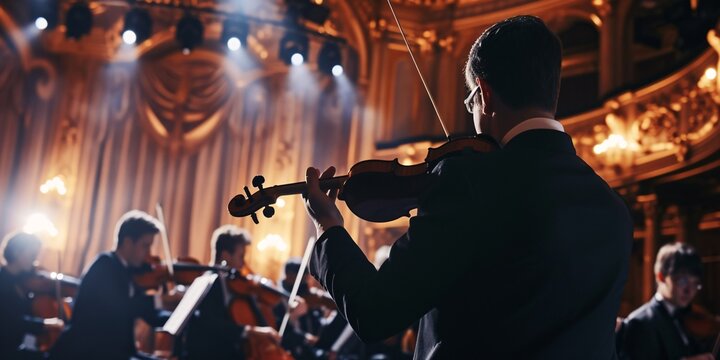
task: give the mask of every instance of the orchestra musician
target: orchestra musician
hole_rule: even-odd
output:
[[[63,333],[50,354],[50,359],[115,359],[144,358],[143,354],[137,352],[134,337],[134,326],[136,318],[141,318],[154,327],[162,326],[168,317],[169,313],[157,309],[161,307],[161,298],[147,295],[132,281],[132,270],[141,266],[148,257],[155,237],[159,232],[160,226],[157,220],[148,214],[138,210],[133,210],[124,214],[115,225],[115,246],[112,252],[100,253],[83,276],[74,308],[74,314],[69,326]]]
[[[701,287],[702,265],[700,257],[692,246],[681,243],[671,243],[663,246],[659,249],[654,267],[657,290],[652,299],[633,312],[624,320],[619,335],[619,354],[621,359],[634,360],[640,359],[697,360],[714,359],[696,340],[684,325],[683,318]]]
[[[220,274],[221,278],[215,282],[206,296],[200,304],[195,315],[191,320],[187,330],[186,350],[189,359],[245,359],[244,341],[254,335],[269,338],[279,344],[280,340],[279,335],[275,329],[270,326],[238,325],[233,319],[228,308],[232,295],[225,282],[226,274]],[[224,225],[214,231],[211,240],[212,265],[221,266],[240,270],[241,273],[250,273],[245,263],[246,248],[251,242],[251,238],[245,230],[233,225]]]
[[[345,320],[335,310],[335,306],[330,299],[324,297],[325,292],[311,285],[316,282],[309,274],[305,273],[302,280],[299,284],[298,295],[304,297],[307,310],[302,312],[296,311],[292,312],[282,340],[283,347],[289,349],[296,360],[326,358],[333,345],[347,324]],[[301,267],[301,262],[299,258],[290,258],[285,262],[283,276],[279,282],[284,291],[291,292],[295,283]],[[287,309],[287,304],[279,303],[274,310],[277,319],[280,324]]]
[[[0,359],[17,360],[44,358],[44,354],[26,345],[24,340],[27,334],[37,336],[46,331],[58,331],[63,329],[64,325],[63,321],[57,318],[40,318],[33,316],[31,300],[28,296],[28,292],[24,290],[23,283],[24,277],[33,271],[35,262],[42,245],[41,240],[31,234],[20,232],[7,235],[3,242],[3,251],[4,265],[0,270]]]
[[[411,218],[407,233],[394,243],[388,260],[377,271],[343,227],[344,219],[335,204],[338,190],[322,191],[317,178],[331,178],[336,170],[331,167],[322,174],[313,167],[307,169],[306,209],[315,224],[318,238],[310,263],[310,272],[329,292],[358,336],[366,342],[378,342],[403,330],[421,318],[414,358],[422,359],[501,358],[564,359],[616,359],[614,324],[626,278],[632,241],[632,219],[625,203],[575,152],[572,139],[554,117],[560,85],[561,42],[537,16],[515,16],[488,27],[471,48],[465,72],[471,92],[465,102],[473,117],[476,131],[491,136],[503,147],[499,151],[465,154],[443,159],[432,171],[434,184],[421,197],[417,216]]]

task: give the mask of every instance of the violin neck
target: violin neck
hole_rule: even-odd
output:
[[[271,188],[277,196],[284,196],[289,195],[302,194],[306,192],[307,186],[307,182],[298,182],[294,183],[275,186]],[[337,189],[341,188],[349,176],[347,175],[324,179],[320,179],[319,183],[321,190],[325,191],[333,189]]]

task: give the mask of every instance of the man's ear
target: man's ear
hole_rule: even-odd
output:
[[[666,277],[662,273],[658,273],[656,276],[657,281],[660,282],[664,282]]]
[[[494,93],[487,81],[476,77],[476,83],[480,88],[480,93],[476,96],[480,97],[483,105],[482,108],[484,115],[491,115],[494,111],[494,106],[493,102],[494,98]]]

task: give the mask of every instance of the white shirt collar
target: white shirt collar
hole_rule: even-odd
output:
[[[667,301],[663,298],[661,294],[657,293],[656,292],[654,296],[657,301],[658,301],[664,306],[670,315],[674,315],[676,308],[676,306]]]
[[[129,267],[128,262],[121,256],[116,252],[114,253],[124,267],[127,268]]]
[[[536,117],[525,120],[521,122],[509,130],[501,140],[501,144],[504,146],[513,138],[519,134],[526,131],[530,130],[539,129],[547,129],[559,131],[564,132],[564,128],[560,122],[554,119],[541,117]]]

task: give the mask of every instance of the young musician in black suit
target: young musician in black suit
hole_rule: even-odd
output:
[[[147,295],[132,282],[132,269],[137,268],[148,258],[154,238],[161,226],[156,219],[144,212],[133,210],[123,215],[117,223],[115,231],[115,251],[100,254],[85,273],[82,279],[69,328],[61,336],[50,355],[54,359],[127,359],[138,356],[134,336],[135,319],[142,317],[150,326],[159,327],[164,324],[168,314],[156,309],[156,299],[152,296]]]
[[[415,359],[501,358],[562,359],[616,359],[614,325],[627,273],[632,239],[632,220],[625,203],[575,152],[571,138],[554,118],[560,85],[561,47],[559,40],[538,17],[517,16],[488,27],[471,48],[466,69],[467,82],[472,91],[466,101],[477,131],[493,137],[503,148],[495,152],[460,155],[442,160],[431,172],[435,183],[421,197],[417,216],[411,218],[408,232],[394,243],[389,259],[377,271],[343,227],[344,220],[334,203],[338,191],[321,192],[318,182],[319,170],[308,168],[306,207],[316,226],[318,238],[310,264],[310,272],[326,287],[357,334],[367,342],[378,341],[399,332],[421,317]],[[321,177],[333,176],[334,168],[329,168]]]
[[[279,343],[279,336],[276,330],[269,326],[261,326],[239,325],[233,319],[229,310],[229,305],[233,295],[226,285],[225,280],[225,274],[221,274],[199,306],[187,329],[186,350],[188,359],[195,359],[199,360],[208,359],[241,359],[245,358],[244,347],[246,338],[251,334],[269,338]],[[246,269],[245,260],[246,247],[251,243],[250,236],[245,230],[233,225],[224,225],[214,231],[211,241],[212,265],[223,266],[242,271]]]
[[[675,243],[664,245],[658,252],[654,268],[658,290],[651,300],[637,309],[625,319],[619,333],[620,358],[630,360],[679,360],[704,360],[713,359],[712,355],[705,352],[685,328],[682,319],[701,287],[702,265],[700,257],[692,247],[686,244]]]
[[[8,235],[3,242],[3,256],[5,261],[4,265],[0,270],[0,359],[16,360],[14,359],[41,359],[45,355],[24,346],[23,341],[26,334],[38,336],[46,330],[62,330],[64,323],[57,318],[45,319],[32,316],[32,304],[27,291],[23,286],[23,279],[33,271],[35,261],[41,248],[42,242],[36,236],[22,232]]]

